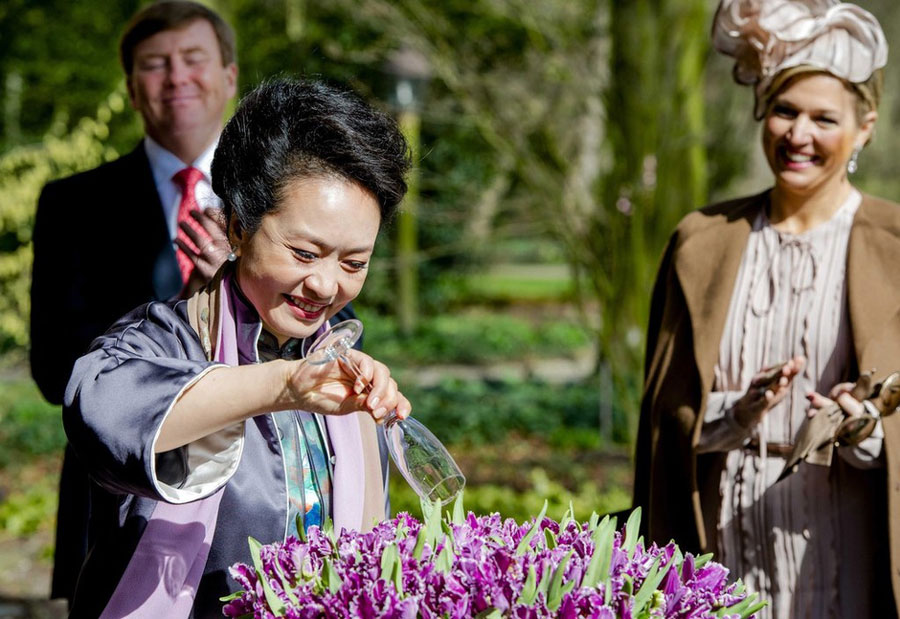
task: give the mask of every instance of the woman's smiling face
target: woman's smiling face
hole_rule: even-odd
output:
[[[232,223],[230,231],[239,259],[236,269],[236,277],[241,290],[259,314],[265,328],[277,337],[280,345],[290,338],[303,338],[314,334],[319,327],[358,295],[364,283],[381,220],[379,205],[373,195],[358,184],[338,177],[322,176],[290,181],[284,189],[277,208],[263,217],[259,228],[251,235],[241,231],[238,224]]]
[[[838,79],[825,73],[809,73],[795,78],[773,97],[763,122],[763,150],[775,177],[776,185],[790,193],[807,194],[833,187],[845,180],[847,162],[855,148],[862,148],[870,136],[877,114],[869,111],[861,125],[856,116],[857,96]]]

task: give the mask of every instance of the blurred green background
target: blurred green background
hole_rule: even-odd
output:
[[[366,325],[366,349],[392,366],[420,418],[447,443],[468,476],[467,508],[525,519],[549,499],[551,516],[560,517],[571,500],[580,518],[630,505],[630,457],[639,401],[645,325],[654,273],[665,240],[680,217],[705,202],[763,189],[770,183],[751,116],[752,93],[731,83],[729,63],[712,52],[707,41],[714,0],[330,0],[220,0],[209,3],[237,29],[240,92],[273,75],[303,75],[344,83],[398,115],[416,146],[414,188],[401,223],[383,233],[367,286],[356,305]],[[27,364],[31,234],[37,195],[45,182],[117,157],[133,148],[141,134],[140,121],[129,107],[117,58],[118,37],[125,22],[142,3],[131,0],[3,0],[0,9],[0,595],[45,596],[63,437],[59,410],[44,403],[29,378]],[[898,100],[895,64],[889,65],[876,140],[861,158],[856,181],[865,191],[900,200],[900,176],[892,170]],[[400,49],[413,50],[431,67],[417,107],[402,110],[390,104],[399,79],[385,64]],[[890,42],[900,30],[900,9],[895,0],[859,0],[881,20]],[[395,474],[392,486],[393,508],[418,511],[416,499]],[[113,250],[116,239],[72,238],[71,243],[108,243]]]

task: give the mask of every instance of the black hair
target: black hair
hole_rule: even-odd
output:
[[[119,50],[120,60],[127,77],[133,73],[134,49],[138,44],[160,32],[183,28],[197,20],[205,20],[213,27],[218,43],[223,67],[236,62],[236,47],[234,30],[216,12],[201,4],[187,0],[170,0],[161,2],[155,2],[146,6],[133,16],[127,25],[120,41]]]
[[[278,208],[282,192],[288,183],[301,178],[336,177],[357,183],[373,195],[379,205],[382,222],[390,220],[407,190],[405,176],[410,166],[409,148],[395,121],[385,114],[375,109],[351,92],[316,81],[280,79],[265,82],[244,97],[222,133],[212,162],[212,187],[223,202],[226,220],[230,222],[233,214],[243,230],[253,234],[258,228],[264,215]]]

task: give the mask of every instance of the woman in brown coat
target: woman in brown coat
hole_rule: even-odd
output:
[[[832,396],[854,411],[841,384],[874,367],[879,378],[900,366],[900,287],[892,285],[900,254],[900,206],[861,194],[850,182],[860,152],[872,136],[888,48],[877,20],[858,6],[827,0],[721,0],[712,32],[717,50],[736,58],[735,79],[755,87],[755,116],[762,121],[763,150],[774,176],[774,187],[758,195],[710,206],[688,215],[677,228],[666,249],[653,294],[636,465],[635,504],[643,506],[650,539],[663,543],[673,538],[689,549],[717,552],[717,558],[769,602],[762,616],[861,617],[895,615],[894,592],[900,592],[900,415],[880,418],[872,435],[857,445],[838,447],[828,462],[801,464],[796,473],[777,483],[800,425]]]

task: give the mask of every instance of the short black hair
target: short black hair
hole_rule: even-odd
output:
[[[127,76],[133,73],[134,49],[139,43],[163,31],[180,29],[197,20],[204,20],[210,23],[215,33],[218,43],[223,67],[236,62],[236,47],[234,31],[221,16],[206,6],[189,0],[169,0],[150,4],[139,11],[131,18],[120,41],[119,50],[121,63]]]
[[[226,222],[235,216],[242,229],[252,234],[256,232],[264,215],[278,209],[283,190],[289,182],[304,178],[336,177],[354,182],[371,193],[378,203],[383,223],[390,220],[407,190],[405,176],[410,166],[409,147],[396,122],[386,114],[375,109],[352,92],[317,81],[279,78],[263,83],[242,99],[234,115],[225,126],[216,149],[211,169],[213,190],[223,200]]]

